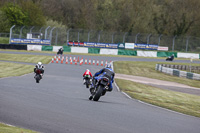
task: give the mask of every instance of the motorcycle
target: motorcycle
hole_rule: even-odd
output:
[[[57,55],[62,55],[63,54],[63,50],[61,49],[59,49],[57,53]]]
[[[39,84],[39,82],[42,78],[41,73],[42,75],[42,70],[41,69],[37,69],[36,72],[36,74],[34,78],[35,78],[37,84],[38,82]]]
[[[173,61],[174,57],[172,56],[171,56],[167,58],[166,61]]]
[[[89,97],[89,101],[90,100],[98,101],[99,100],[101,96],[105,95],[107,90],[108,90],[110,81],[109,78],[108,78],[104,76],[99,76],[101,77],[97,77],[97,83],[96,81],[95,87],[90,89],[92,95]]]
[[[84,78],[86,82],[85,81],[86,88],[89,88],[91,85],[91,79],[90,75],[85,75],[85,78]]]

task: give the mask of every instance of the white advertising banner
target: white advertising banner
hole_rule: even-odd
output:
[[[134,49],[134,45],[136,44],[132,43],[125,43],[125,49]]]
[[[30,51],[42,51],[42,46],[40,45],[27,45],[27,50]]]
[[[100,49],[100,54],[106,54],[109,55],[107,54],[112,55],[118,55],[118,49]]]
[[[53,52],[58,52],[59,49],[63,47],[61,46],[53,46]]]
[[[157,52],[153,51],[137,51],[137,56],[151,57],[157,57]]]
[[[74,53],[88,53],[88,48],[80,47],[71,47],[71,52]]]
[[[179,53],[178,51],[177,56],[179,58],[186,58],[199,59],[199,54],[191,53]]]
[[[158,49],[160,51],[168,51],[168,47],[163,47],[159,46]]]

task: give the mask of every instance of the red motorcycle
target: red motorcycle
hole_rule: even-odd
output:
[[[41,75],[43,70],[39,69],[38,69],[34,72],[36,73],[35,77],[36,83],[40,83],[39,82],[42,78],[42,76]]]

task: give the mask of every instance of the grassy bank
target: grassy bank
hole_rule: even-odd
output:
[[[6,77],[17,76],[23,75],[29,73],[33,72],[34,65],[28,65],[13,63],[4,62],[0,62],[0,78]]]
[[[50,56],[32,55],[22,54],[14,54],[0,53],[0,60],[12,61],[21,62],[36,63],[40,61],[41,62],[44,64],[48,64],[51,60],[52,57]]]
[[[179,112],[190,115],[198,117],[200,117],[200,97],[198,96],[188,94],[177,92],[166,90],[161,89],[138,83],[137,83],[130,81],[118,79],[114,79],[121,90],[129,95],[134,98],[154,105],[162,107]]]
[[[0,43],[3,44],[9,44],[9,38],[7,37],[0,37]]]
[[[114,67],[115,73],[127,74],[130,75],[146,77],[151,78],[158,79],[162,80],[175,82],[180,83],[191,86],[200,88],[200,84],[199,81],[195,80],[187,79],[188,78],[178,77],[174,76],[165,74],[161,72],[155,70],[155,65],[160,62],[142,62],[136,61],[138,62],[130,61],[118,61],[114,62]],[[176,64],[185,65],[189,65],[186,63],[175,63]],[[195,65],[200,65],[198,64],[192,64]],[[174,64],[174,63],[170,63],[170,64]]]
[[[29,130],[16,127],[10,126],[0,123],[0,133],[37,133],[34,131]]]

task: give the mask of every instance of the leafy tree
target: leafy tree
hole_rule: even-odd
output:
[[[32,1],[21,1],[23,2],[19,5],[24,8],[22,9],[24,13],[25,12],[26,13],[28,18],[24,25],[35,26],[44,26],[46,23],[45,15],[44,17],[42,10],[38,7],[40,7],[39,4],[35,3]]]
[[[1,15],[0,20],[0,32],[2,33],[3,32],[8,33],[11,25],[7,17],[4,12],[0,10],[0,17]]]
[[[28,20],[28,16],[27,13],[22,11],[22,8],[15,4],[9,3],[7,4],[1,9],[5,14],[8,19],[8,20],[11,26],[12,25],[25,25]]]

